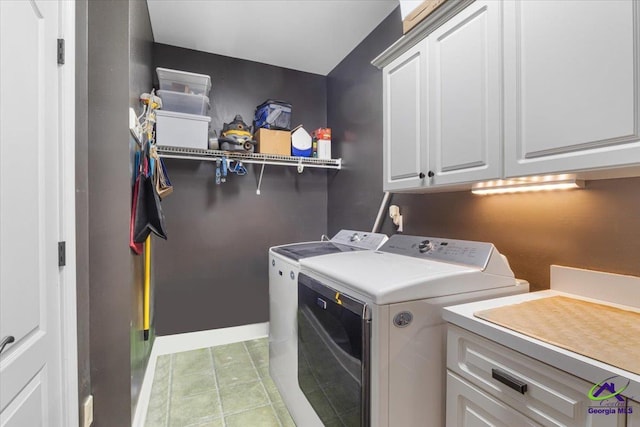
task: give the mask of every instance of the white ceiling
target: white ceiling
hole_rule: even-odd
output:
[[[156,42],[318,74],[326,75],[345,57],[398,5],[398,0],[147,0],[154,37]]]

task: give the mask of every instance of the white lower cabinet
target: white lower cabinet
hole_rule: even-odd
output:
[[[517,411],[461,378],[448,370],[447,375],[447,386],[446,423],[447,427],[485,427],[541,426]]]
[[[449,324],[447,340],[447,359],[448,381],[455,385],[447,390],[447,426],[522,425],[565,426],[570,427],[624,427],[628,416],[614,408],[610,411],[594,413],[588,409],[597,404],[588,399],[588,394],[593,384],[458,327]],[[514,416],[509,410],[523,417],[527,423],[514,423],[509,420]],[[479,412],[478,408],[483,408],[484,412]]]
[[[627,414],[626,427],[640,427],[640,402],[632,400],[628,400],[627,404],[628,404]]]

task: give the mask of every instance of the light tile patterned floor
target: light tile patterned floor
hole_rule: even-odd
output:
[[[268,373],[268,345],[267,338],[248,341],[162,356],[158,358],[146,420],[145,427],[296,427]]]

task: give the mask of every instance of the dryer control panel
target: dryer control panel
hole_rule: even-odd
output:
[[[331,242],[359,248],[367,250],[375,250],[381,247],[389,238],[384,234],[343,229],[336,234],[331,240]]]
[[[494,250],[494,245],[490,243],[430,237],[402,235],[398,234],[391,236],[387,242],[379,249],[381,251],[423,259],[428,259],[453,263],[484,269],[487,265]]]

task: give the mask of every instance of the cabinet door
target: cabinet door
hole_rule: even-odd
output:
[[[447,374],[446,409],[446,427],[512,427],[539,426],[541,425],[528,418],[459,377],[448,370]]]
[[[488,1],[477,1],[447,22],[428,37],[429,64],[430,68],[429,81],[430,168],[435,174],[431,181],[431,185],[451,184],[500,178],[502,170],[501,163],[502,140],[501,129],[501,14],[502,2]]]
[[[516,0],[504,3],[505,41],[505,171],[507,177],[636,165],[640,162],[640,134],[639,130],[640,102],[640,3],[632,0],[525,1]]]
[[[425,181],[420,175],[423,171],[421,166],[427,162],[426,143],[426,107],[427,77],[426,42],[423,40],[383,69],[383,113],[384,129],[383,146],[384,152],[383,156],[384,190],[388,191],[413,189],[421,187]]]
[[[640,402],[632,400],[627,400],[626,427],[640,427]]]

